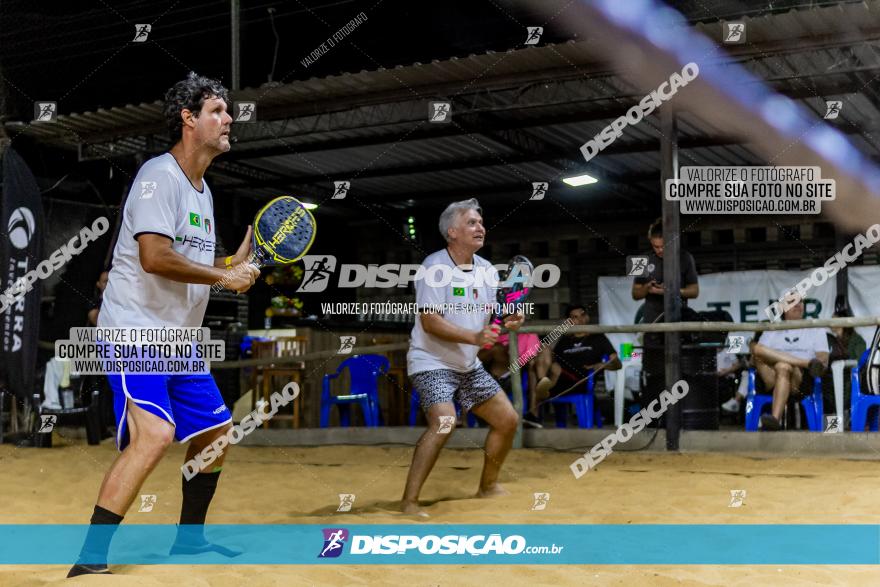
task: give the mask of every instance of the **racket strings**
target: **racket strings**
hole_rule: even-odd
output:
[[[315,232],[314,219],[295,198],[285,197],[272,202],[260,212],[255,228],[255,236],[261,248],[266,251],[268,260],[283,264],[289,263],[302,256],[314,237]],[[290,227],[291,219],[295,224]]]

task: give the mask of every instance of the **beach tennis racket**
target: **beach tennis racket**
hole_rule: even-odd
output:
[[[534,267],[532,263],[525,257],[521,255],[517,255],[510,260],[506,269],[499,274],[500,281],[496,295],[496,306],[490,318],[490,324],[493,330],[500,332],[504,318],[514,313],[507,311],[514,305],[517,312],[530,292]],[[484,345],[484,349],[489,349],[492,345]]]
[[[312,214],[302,203],[292,196],[281,196],[269,202],[256,214],[253,225],[253,264],[259,268],[271,266],[292,264],[306,254],[314,240],[316,232],[316,222]]]

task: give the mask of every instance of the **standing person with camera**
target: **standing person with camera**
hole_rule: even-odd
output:
[[[647,255],[647,263],[643,274],[635,277],[632,287],[632,299],[637,300],[644,300],[644,323],[648,324],[660,321],[664,312],[664,293],[663,264],[664,240],[661,219],[658,218],[649,228],[647,237],[653,250]],[[643,370],[646,376],[646,383],[642,394],[643,406],[658,398],[665,385],[664,338],[663,333],[644,333],[644,347]],[[680,254],[681,288],[679,292],[683,309],[687,304],[687,300],[697,298],[699,294],[699,288],[697,270],[693,256],[682,249]]]

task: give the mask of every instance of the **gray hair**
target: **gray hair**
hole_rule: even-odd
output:
[[[482,210],[476,198],[450,203],[440,215],[439,224],[439,229],[445,240],[449,240],[448,230],[452,227],[458,216],[468,210],[475,210],[482,215]]]

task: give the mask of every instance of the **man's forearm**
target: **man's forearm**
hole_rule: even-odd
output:
[[[620,369],[622,367],[622,363],[616,353],[615,353],[609,357],[608,361],[604,362],[600,362],[593,364],[588,364],[584,365],[585,369],[594,371],[604,366],[604,369],[611,371]]]
[[[699,288],[698,284],[690,284],[680,289],[681,297],[687,299],[696,299],[699,295]]]
[[[172,250],[169,250],[154,257],[149,264],[142,266],[146,272],[177,282],[211,285],[220,281],[226,273],[226,269],[194,262]]]
[[[631,293],[633,300],[639,300],[643,299],[647,296],[648,288],[648,284],[633,284]]]

